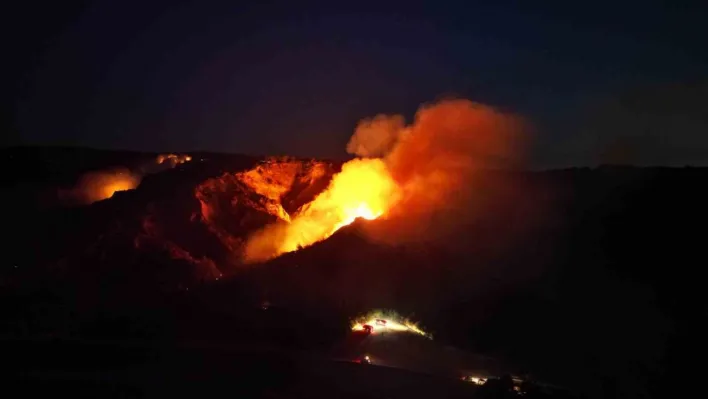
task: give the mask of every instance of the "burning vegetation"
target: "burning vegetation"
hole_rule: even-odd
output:
[[[335,175],[327,188],[310,202],[304,205],[291,217],[286,214],[280,217],[279,221],[266,227],[250,237],[246,245],[244,255],[246,261],[258,261],[265,260],[287,252],[291,252],[327,238],[342,227],[352,223],[356,218],[375,219],[387,212],[399,196],[398,187],[386,170],[385,164],[379,159],[356,159],[343,165],[341,172]],[[281,207],[276,213],[283,211]]]
[[[394,231],[387,229],[378,232],[378,237],[386,240],[418,233],[431,234],[442,226],[431,224],[431,220],[459,222],[469,199],[477,172],[482,169],[513,166],[516,150],[514,143],[522,124],[516,117],[501,113],[489,107],[464,100],[450,100],[423,107],[417,112],[413,125],[405,125],[403,117],[382,115],[360,122],[346,149],[358,157],[342,165],[341,171],[333,176],[329,186],[312,200],[291,213],[283,211],[278,199],[284,192],[272,189],[273,183],[262,168],[242,173],[241,180],[263,196],[268,213],[277,216],[277,220],[251,235],[246,242],[243,256],[244,262],[259,262],[308,246],[325,239],[341,228],[352,223],[357,218],[372,220],[380,218],[398,221],[390,224]]]
[[[207,227],[231,253],[237,254],[240,260],[246,237],[252,232],[261,229],[265,226],[288,223],[301,207],[310,202],[327,186],[336,169],[331,164],[319,161],[272,157],[266,159],[251,169],[236,173],[227,173],[207,180],[198,185],[195,190],[195,195],[201,205],[201,220]]]

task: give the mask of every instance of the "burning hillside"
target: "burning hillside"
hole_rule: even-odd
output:
[[[244,257],[247,262],[265,260],[287,252],[291,252],[327,238],[340,228],[349,224],[359,217],[370,220],[375,219],[387,212],[395,203],[399,195],[397,186],[386,170],[385,164],[380,159],[358,159],[344,164],[340,173],[336,174],[327,188],[310,202],[302,206],[291,216],[286,213],[282,215],[276,223],[270,225],[250,237],[245,248]]]
[[[197,186],[194,196],[199,200],[200,206],[201,220],[229,251],[240,254],[243,250],[243,243],[249,234],[268,225],[291,222],[291,215],[295,215],[300,208],[309,203],[327,186],[335,170],[333,165],[319,161],[307,161],[288,158],[269,158],[249,169],[235,173],[225,173],[221,176],[208,179]]]
[[[704,219],[706,197],[695,182],[705,178],[706,171],[698,168],[670,169],[608,168],[541,172],[489,173],[479,169],[494,164],[472,154],[490,152],[483,138],[495,124],[506,120],[468,105],[461,113],[427,107],[410,127],[401,129],[396,119],[376,118],[363,124],[379,131],[398,130],[395,142],[378,154],[369,147],[357,145],[351,150],[374,158],[360,158],[344,165],[284,158],[261,160],[238,155],[194,154],[194,159],[205,159],[174,171],[145,177],[139,190],[85,207],[41,209],[28,200],[35,189],[12,186],[3,198],[11,199],[7,261],[0,280],[8,304],[3,326],[20,334],[72,335],[96,318],[116,314],[133,316],[102,328],[110,334],[133,334],[115,327],[148,320],[156,325],[150,334],[167,334],[190,326],[189,333],[209,341],[216,334],[238,342],[239,332],[257,325],[250,316],[232,320],[220,311],[235,308],[274,319],[287,308],[319,317],[328,310],[338,315],[331,324],[344,327],[346,317],[374,307],[392,307],[416,315],[435,331],[438,343],[478,343],[484,351],[500,348],[528,363],[541,358],[576,377],[601,374],[646,378],[645,371],[661,353],[646,349],[665,344],[665,315],[656,312],[657,297],[696,315],[703,301],[701,287],[685,286],[687,280],[702,237],[683,234]],[[210,284],[241,261],[245,244],[260,230],[289,225],[320,207],[313,204],[343,198],[327,191],[349,186],[347,169],[358,164],[379,164],[370,173],[389,173],[400,197],[372,223],[363,220],[319,243]],[[356,322],[373,325],[371,353],[395,340],[429,341],[414,334],[387,334],[406,325],[405,320],[371,315]],[[335,334],[328,328],[312,328],[309,320],[299,315],[270,324],[278,331],[302,327],[300,338]],[[654,292],[616,277],[636,274],[656,283]],[[104,170],[111,165],[139,163],[142,153],[93,167]],[[379,245],[379,239],[394,242],[431,236],[429,242],[393,246]],[[32,163],[14,163],[5,170],[30,176]],[[466,224],[441,240],[439,232],[453,222]],[[171,305],[190,302],[190,311],[176,318]],[[430,119],[468,121],[436,129]],[[50,188],[78,181],[82,168],[74,167],[73,179],[59,180]],[[681,271],[668,275],[656,265],[675,264]],[[249,308],[266,300],[273,306],[266,312]],[[351,196],[369,188],[367,175]],[[161,318],[148,309],[166,308]],[[471,114],[480,115],[477,126],[469,121]],[[690,352],[692,341],[676,348]],[[413,135],[428,142],[414,146]],[[681,332],[701,331],[684,324]],[[469,215],[483,215],[479,220],[464,220]],[[598,339],[583,340],[589,330]],[[47,171],[64,163],[48,164]],[[378,317],[387,323],[377,328]]]
[[[467,100],[443,101],[421,108],[412,123],[406,125],[402,117],[381,115],[362,121],[356,129],[347,148],[357,157],[343,164],[290,158],[223,157],[216,154],[192,154],[199,162],[189,162],[193,156],[171,154],[132,160],[133,169],[108,169],[83,176],[73,191],[75,202],[85,204],[109,198],[117,191],[144,186],[132,194],[85,209],[85,235],[69,234],[56,242],[54,251],[43,250],[41,257],[46,264],[85,265],[108,263],[127,273],[142,273],[146,267],[129,267],[143,263],[161,266],[150,272],[159,276],[161,288],[176,289],[238,270],[245,263],[265,262],[286,253],[299,252],[282,258],[283,264],[299,264],[302,259],[343,256],[348,250],[353,252],[342,264],[370,264],[361,247],[375,252],[378,263],[393,275],[402,256],[424,265],[425,254],[408,251],[390,252],[378,243],[406,244],[422,238],[440,243],[462,242],[469,248],[469,241],[449,239],[451,227],[467,223],[470,214],[506,215],[517,227],[528,212],[515,196],[479,183],[482,169],[506,165],[515,158],[514,138],[519,122],[513,117]],[[333,276],[309,276],[305,285],[320,277],[335,298],[344,288],[354,297],[372,273],[368,272],[356,277],[342,272],[340,285],[333,284]],[[361,245],[349,242],[345,234],[331,246],[314,246],[360,218]],[[503,211],[478,205],[485,199],[498,204],[502,195],[514,203]],[[481,234],[476,236],[473,245],[491,247]],[[63,229],[67,222],[57,216],[55,225]],[[180,173],[157,173],[174,166]],[[409,248],[434,248],[414,242]],[[367,306],[387,306],[385,301]],[[293,286],[295,278],[284,279]],[[441,240],[442,231],[449,236]]]
[[[157,173],[166,169],[173,168],[178,165],[191,161],[192,157],[185,154],[160,154],[155,159],[141,162],[137,167],[131,169],[124,167],[120,167],[90,172],[83,174],[76,185],[72,188],[67,190],[60,190],[59,196],[66,200],[81,204],[90,204],[94,202],[110,198],[117,192],[131,190],[137,188],[146,174]]]
[[[388,242],[436,238],[453,225],[463,223],[472,211],[470,205],[479,199],[478,170],[508,165],[515,160],[515,139],[520,123],[516,118],[482,105],[463,100],[450,100],[421,107],[411,124],[406,125],[402,116],[380,115],[360,122],[346,148],[355,158],[341,165],[320,161],[289,158],[268,158],[255,165],[225,165],[206,175],[191,188],[197,207],[191,210],[180,228],[163,229],[167,235],[180,238],[165,238],[201,260],[205,255],[223,270],[245,263],[263,262],[321,241],[358,219],[384,221],[365,228],[369,239]],[[146,176],[192,161],[192,156],[184,154],[163,154],[130,168],[111,169],[85,174],[67,196],[75,203],[86,204],[109,198],[116,192],[136,188]],[[190,223],[200,223],[199,232],[210,236],[198,238],[210,242],[208,250],[193,250],[188,231],[194,226]],[[163,223],[175,224],[174,218]]]
[[[311,245],[326,238],[358,218],[373,220],[381,217],[399,219],[397,230],[421,230],[428,234],[427,229],[441,227],[431,225],[429,220],[464,219],[462,208],[466,208],[477,173],[480,169],[508,166],[515,160],[515,140],[521,124],[515,117],[500,113],[491,108],[464,100],[442,101],[419,109],[413,124],[406,126],[401,116],[380,115],[371,120],[364,120],[358,127],[346,148],[359,157],[345,163],[326,189],[315,198],[292,213],[284,213],[274,199],[283,192],[256,187],[269,202],[268,213],[276,215],[278,220],[249,237],[244,252],[245,262],[258,262]],[[405,235],[402,231],[386,232],[380,235],[386,239]]]

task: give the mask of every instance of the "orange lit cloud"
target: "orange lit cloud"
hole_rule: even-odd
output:
[[[448,100],[422,107],[417,113],[413,124],[406,126],[402,116],[379,115],[361,122],[347,145],[348,151],[364,158],[357,158],[344,164],[340,173],[334,176],[329,187],[310,203],[305,205],[295,214],[252,235],[246,244],[245,257],[246,262],[260,261],[313,244],[330,236],[337,230],[359,218],[371,220],[381,218],[393,221],[376,225],[385,227],[373,231],[373,237],[398,241],[425,235],[432,236],[446,224],[465,220],[465,203],[472,198],[479,170],[515,166],[523,122],[515,116],[502,113],[490,107],[464,100]]]

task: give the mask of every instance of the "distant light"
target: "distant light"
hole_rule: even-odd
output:
[[[470,376],[466,378],[464,376],[463,379],[465,379],[473,383],[478,385],[482,385],[486,382],[486,378],[479,377],[475,376]]]
[[[353,321],[351,327],[352,331],[361,331],[370,333],[374,333],[375,330],[374,325],[381,333],[386,332],[403,332],[407,331],[432,339],[432,335],[423,331],[414,323],[404,318],[382,314],[382,311],[374,311],[365,316]]]

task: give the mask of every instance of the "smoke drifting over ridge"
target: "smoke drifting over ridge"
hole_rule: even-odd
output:
[[[434,238],[475,216],[475,203],[488,200],[485,196],[493,193],[483,191],[488,183],[481,172],[516,167],[521,159],[526,124],[520,117],[499,111],[491,107],[466,100],[461,99],[444,101],[420,107],[411,125],[399,124],[401,116],[391,116],[388,123],[377,123],[379,136],[395,138],[390,150],[382,156],[389,171],[401,188],[402,197],[386,216],[387,222],[374,224],[371,228],[374,238],[395,242]],[[372,148],[376,142],[370,125],[360,125],[349,142],[356,142],[358,148]]]
[[[440,230],[451,223],[464,221],[468,212],[467,205],[478,185],[478,171],[515,166],[519,153],[519,144],[523,123],[519,118],[467,100],[447,100],[419,108],[412,125],[405,125],[403,117],[381,115],[360,122],[346,149],[359,157],[344,164],[341,172],[334,176],[328,188],[286,220],[266,227],[248,238],[243,259],[247,262],[262,261],[312,244],[327,238],[338,229],[351,223],[357,218],[384,220],[372,232],[371,237],[396,242],[426,236],[431,237],[437,234],[432,229]]]
[[[380,157],[389,153],[398,140],[403,131],[406,127],[404,118],[400,115],[390,115],[380,114],[371,119],[365,119],[360,122],[357,127],[347,146],[347,152],[360,157]]]

